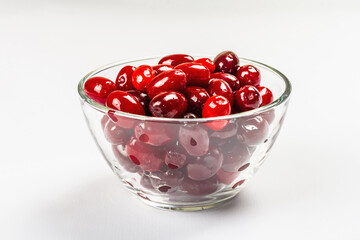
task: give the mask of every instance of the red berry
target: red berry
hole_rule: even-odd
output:
[[[210,148],[207,154],[201,157],[191,159],[187,165],[186,167],[188,176],[191,179],[196,181],[200,181],[208,179],[216,174],[217,172],[221,167],[223,160],[223,155],[219,149],[215,147],[211,147],[213,148]]]
[[[231,88],[227,82],[221,79],[212,79],[207,89],[208,92],[210,96],[214,96],[219,95],[224,97],[228,99],[231,105],[233,105],[234,95],[233,97],[233,92]]]
[[[187,160],[187,156],[186,152],[182,146],[178,143],[175,145],[173,145],[167,148],[166,154],[165,157],[165,162],[168,167],[168,168],[173,169],[181,168],[186,164]]]
[[[186,86],[186,76],[185,74],[182,70],[177,69],[171,70],[162,73],[153,78],[149,84],[147,88],[148,94],[151,100],[153,98],[160,93],[163,92],[173,90],[171,91],[176,91],[180,92],[184,90]]]
[[[106,99],[110,93],[116,90],[117,89],[115,83],[108,79],[103,77],[92,77],[85,82],[84,87],[84,91],[90,98],[99,103],[105,105]]]
[[[163,92],[157,95],[152,99],[150,103],[149,108],[152,114],[157,117],[176,118],[182,118],[185,113],[186,113],[187,109],[187,101],[185,97],[185,96],[180,93],[172,91],[166,91],[168,92]]]
[[[247,85],[251,85],[256,87],[260,85],[261,78],[259,70],[255,67],[251,65],[244,65],[239,68],[236,74],[236,76],[240,81],[241,86]]]
[[[132,83],[134,87],[138,90],[142,91],[146,91],[147,89],[147,87],[150,82],[155,76],[155,74],[151,66],[147,65],[142,65],[138,67],[137,67],[133,73],[132,78]]]
[[[249,85],[245,85],[235,92],[235,104],[238,110],[242,112],[247,111],[258,108],[261,105],[262,101],[260,93],[256,88],[256,87]]]
[[[178,187],[182,182],[184,178],[184,174],[181,171],[173,169],[169,169],[165,171],[159,171],[150,173],[149,176],[152,185],[154,189],[155,189],[162,193],[168,193],[175,192],[178,188]]]
[[[168,71],[174,69],[174,66],[166,64],[160,64],[158,65],[152,66],[153,69],[155,73],[155,75],[159,75],[160,73]]]
[[[180,127],[179,134],[179,141],[181,145],[186,151],[189,155],[198,157],[201,156],[205,155],[208,151],[209,147],[209,140],[208,131],[202,127],[198,125],[194,124],[185,125]]]
[[[218,131],[212,131],[214,132],[210,133],[210,137],[214,140],[220,140],[227,139],[232,137],[235,136],[238,130],[238,128],[237,124],[233,122],[229,122],[224,128]],[[216,141],[218,142],[220,141]]]
[[[217,55],[214,60],[215,66],[215,72],[221,72],[226,73],[235,74],[239,63],[239,60],[237,56],[234,52],[228,51],[224,51]]]
[[[221,145],[221,149],[223,153],[224,159],[223,163],[221,168],[225,171],[228,172],[236,172],[240,171],[240,169],[245,163],[249,161],[251,154],[249,150],[245,144],[236,144],[236,138],[234,143],[234,141],[228,144]]]
[[[207,58],[200,58],[198,59],[193,62],[198,63],[199,63],[203,65],[209,69],[212,74],[215,70],[215,65],[213,61],[211,59]]]
[[[141,104],[143,107],[145,111],[146,115],[151,115],[148,108],[149,107],[150,99],[147,93],[139,91],[140,90],[128,90],[127,92],[134,96]]]
[[[240,143],[251,146],[257,145],[263,143],[266,139],[268,135],[269,130],[269,126],[266,120],[264,120],[261,116],[257,116],[245,120],[241,122],[239,122],[239,128],[237,138]]]
[[[109,120],[106,124],[104,128],[104,135],[107,141],[113,145],[126,144],[131,135],[130,135],[129,131],[115,124],[113,121]]]
[[[135,134],[136,138],[140,140],[141,142],[149,144],[155,146],[162,146],[168,144],[174,140],[177,135],[178,130],[174,124],[162,123],[161,123],[146,121],[147,122],[142,122],[138,124],[135,128]]]
[[[107,115],[111,121],[115,123],[116,125],[126,129],[132,129],[134,126],[136,122],[132,119],[128,117],[118,115],[114,110],[109,110],[107,113]]]
[[[126,146],[126,151],[129,157],[136,165],[140,165],[141,168],[145,171],[154,172],[160,170],[163,165],[164,161],[164,155],[165,155],[164,151],[156,147],[146,144],[145,144],[138,140],[134,137],[132,137],[128,142]]]
[[[221,96],[213,96],[208,99],[204,105],[203,112],[202,110],[202,115],[204,118],[221,116],[230,115],[231,113],[231,107],[230,103],[225,97]],[[207,126],[216,131],[223,129],[227,124],[229,120],[218,120],[207,123]]]
[[[234,92],[238,90],[240,87],[240,82],[238,78],[231,74],[227,73],[224,73],[219,72],[211,74],[210,81],[214,78],[221,79],[225,81],[229,84],[231,88]]]
[[[111,93],[108,97],[106,101],[106,106],[113,109],[129,113],[141,115],[145,115],[145,113],[144,109],[141,104],[134,96],[129,93],[123,91],[117,90]]]
[[[207,91],[203,88],[195,86],[190,86],[185,89],[183,93],[187,100],[188,104],[188,112],[192,113],[199,117],[201,117],[203,107],[208,98],[210,97]]]
[[[132,83],[132,75],[136,68],[133,66],[124,66],[119,72],[116,78],[115,84],[116,84],[118,90],[122,90],[125,91],[135,89]]]
[[[165,64],[174,66],[174,67],[180,64],[188,62],[193,62],[194,60],[194,58],[189,55],[183,54],[172,54],[174,55],[169,55],[164,57],[160,60],[158,64]]]
[[[231,184],[240,174],[239,172],[229,172],[225,171],[222,169],[220,169],[216,174],[217,179],[222,183],[226,184],[227,185]]]
[[[191,63],[184,63],[179,65],[174,68],[176,69],[180,69],[184,71],[186,75],[187,85],[192,86],[197,86],[206,87],[210,78],[210,70],[202,64],[190,62]]]
[[[266,105],[272,102],[273,100],[273,95],[270,89],[266,87],[260,86],[257,87],[257,88],[259,91],[262,98],[262,102],[260,106],[261,107]]]
[[[125,145],[119,144],[121,145],[114,145],[112,146],[112,150],[117,160],[124,169],[129,172],[134,173],[135,173],[142,169],[141,168],[128,158],[125,148]]]

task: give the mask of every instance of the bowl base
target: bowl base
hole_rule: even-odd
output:
[[[233,195],[222,199],[197,203],[198,204],[185,204],[187,205],[177,204],[161,203],[152,201],[144,198],[137,198],[139,199],[146,204],[155,208],[159,209],[177,211],[182,211],[187,212],[194,211],[198,211],[210,209],[220,207],[228,203],[234,198],[235,198],[236,194]]]

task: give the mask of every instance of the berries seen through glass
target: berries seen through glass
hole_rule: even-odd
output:
[[[267,109],[255,116],[231,118],[230,114],[238,114],[265,106],[275,101],[273,93],[261,80],[261,73],[258,66],[242,64],[241,60],[233,51],[223,51],[213,58],[203,57],[197,58],[187,54],[174,54],[162,57],[157,63],[148,61],[146,65],[135,66],[131,65],[120,66],[113,77],[92,76],[84,83],[84,92],[92,100],[108,108],[106,112],[99,122],[104,139],[111,147],[117,166],[126,173],[139,176],[126,179],[130,184],[138,181],[142,196],[146,198],[146,193],[166,194],[171,197],[180,192],[189,196],[187,197],[211,194],[225,186],[229,189],[235,189],[244,183],[243,174],[252,164],[251,159],[257,146],[268,143],[271,129],[270,124],[276,121],[274,109]],[[127,114],[143,115],[136,118]],[[175,122],[168,118],[180,119]],[[164,118],[154,120],[151,117]]]

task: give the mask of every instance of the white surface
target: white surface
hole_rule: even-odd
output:
[[[360,239],[360,227],[359,87],[360,6],[358,1],[207,1],[170,1],[91,1],[0,1],[0,99],[2,103],[0,123],[0,239],[257,239]],[[294,90],[287,117],[281,133],[269,157],[255,178],[231,204],[219,209],[193,213],[170,212],[157,210],[145,205],[131,196],[107,166],[91,138],[80,110],[76,89],[77,82],[84,74],[103,64],[121,59],[166,53],[216,53],[226,49],[234,50],[241,56],[262,61],[283,71],[292,81]]]

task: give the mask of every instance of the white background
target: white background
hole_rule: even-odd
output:
[[[25,1],[0,0],[0,202],[0,239],[239,239],[360,239],[360,129],[359,125],[360,1],[225,1],[183,1],[161,0],[145,1]],[[215,54],[223,50],[233,50],[240,56],[258,60],[280,69],[293,83],[293,92],[287,117],[281,133],[269,157],[257,175],[232,203],[222,208],[202,212],[188,213],[162,211],[146,206],[131,195],[109,169],[91,138],[81,112],[76,89],[77,83],[83,75],[104,64],[126,58],[174,53]]]

